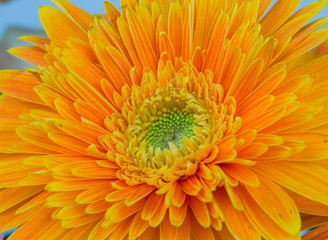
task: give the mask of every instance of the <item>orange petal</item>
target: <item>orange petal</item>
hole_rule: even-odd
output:
[[[127,12],[127,17],[132,37],[141,62],[144,68],[146,67],[150,67],[154,72],[157,68],[157,64],[156,64],[158,61],[150,42],[140,21],[137,15],[130,9],[128,9]]]
[[[50,44],[50,39],[48,37],[32,35],[29,35],[25,36],[21,36],[16,39],[20,40],[25,41],[33,44],[45,50],[46,50],[45,45],[46,44]]]
[[[265,238],[270,239],[283,239],[294,240],[299,239],[299,230],[295,235],[291,235],[282,230],[275,222],[273,222],[271,218],[264,212],[262,208],[258,206],[256,202],[253,199],[247,192],[247,191],[240,188],[239,190],[242,200],[245,205],[245,214],[250,222],[256,227]]]
[[[274,222],[284,230],[292,235],[297,234],[300,230],[301,223],[299,214],[296,206],[293,200],[289,196],[281,187],[270,180],[260,175],[257,176],[260,180],[260,185],[257,187],[253,187],[245,185],[246,189],[252,197],[257,203],[268,215]]]
[[[170,206],[169,211],[169,217],[170,221],[173,226],[178,227],[182,226],[187,219],[186,220],[186,216],[188,209],[188,203],[186,200],[183,205],[180,207]]]
[[[106,197],[106,201],[115,202],[119,201],[120,200],[124,200],[133,194],[140,186],[141,185],[136,185],[134,186],[130,186],[121,188],[117,190],[115,190],[109,193]]]
[[[40,192],[42,189],[42,187],[16,187],[18,188],[2,189],[1,188],[0,195],[1,199],[3,199],[3,201],[0,207],[0,212],[3,212],[8,209],[15,206],[16,205],[33,196]]]
[[[108,209],[113,205],[113,203],[109,203],[104,200],[103,200],[96,202],[88,204],[88,205],[85,210],[86,213],[91,214],[99,213],[104,212]]]
[[[177,207],[183,206],[182,205],[185,201],[186,194],[185,194],[180,185],[178,182],[176,182],[173,187],[172,200],[172,204]]]
[[[304,162],[297,162],[297,164],[294,162],[285,162],[281,161],[279,164],[266,162],[267,163],[258,163],[250,168],[264,175],[283,186],[297,193],[314,201],[317,201],[323,204],[328,204],[328,190],[327,186],[328,182],[328,171],[321,167],[312,163]]]
[[[102,220],[98,222],[98,224],[94,227],[89,236],[89,239],[106,239],[117,227],[120,223],[115,223],[111,224],[107,227],[106,228],[102,227],[103,224],[105,220]]]
[[[210,225],[210,219],[209,212],[207,208],[206,203],[203,202],[194,197],[188,197],[188,202],[193,214],[199,223],[199,224],[205,228],[209,227]]]
[[[106,1],[104,3],[104,8],[106,12],[106,14],[109,19],[111,23],[116,24],[116,22],[117,18],[121,15],[120,11],[110,2]]]
[[[48,64],[48,62],[44,59],[44,55],[46,52],[46,51],[36,46],[27,46],[23,47],[18,47],[12,48],[6,51],[15,56],[36,66],[38,65],[43,66],[49,65]]]
[[[46,225],[50,222],[49,221],[54,225],[56,220],[51,219],[51,213],[55,210],[42,207],[39,209],[35,209],[36,213],[33,218],[31,218],[21,226],[15,231],[11,234],[10,238],[23,239],[30,239],[37,235],[40,235],[44,233],[44,232],[49,229],[45,228],[38,231],[38,226],[42,225]]]
[[[20,207],[16,212],[16,214],[19,214],[27,211],[39,205],[44,203],[48,197],[52,195],[54,193],[50,193],[46,191],[44,191],[38,195],[28,202]]]
[[[63,13],[56,9],[49,6],[44,6],[39,8],[39,16],[44,29],[47,34],[52,41],[65,46],[68,39],[72,37],[78,38],[86,42],[88,42],[87,34],[76,25]]]
[[[255,142],[263,143],[269,146],[282,145],[284,141],[283,138],[277,135],[262,134],[258,134],[254,141]]]
[[[304,150],[299,153],[292,156],[293,159],[307,160],[312,159],[312,160],[317,159],[317,160],[322,159],[326,159],[328,155],[328,136],[324,134],[315,133],[307,132],[296,132],[294,133],[283,133],[278,135],[281,135],[279,136],[296,138],[301,140],[304,141],[306,146]]]
[[[162,221],[167,211],[167,207],[165,203],[165,198],[163,197],[159,203],[158,204],[158,205],[156,204],[157,207],[155,211],[152,215],[149,220],[149,225],[152,227],[157,227]],[[148,204],[148,201],[147,202]]]
[[[313,240],[328,239],[328,226],[327,224],[325,225],[312,230],[304,235],[303,234],[302,240]]]
[[[81,165],[83,166],[73,168],[71,169],[72,175],[79,177],[94,179],[110,179],[115,178],[117,170],[116,169],[104,168],[99,166],[95,166],[91,167],[85,166]]]
[[[113,232],[110,236],[109,240],[124,239],[125,235],[127,234],[132,223],[134,218],[134,216],[132,216],[130,217],[124,221],[123,221],[115,228]]]
[[[155,188],[155,187],[144,184],[143,183],[140,187],[135,190],[135,192],[130,195],[125,201],[125,203],[127,206],[131,206],[143,198],[145,198],[152,193]]]
[[[83,30],[86,32],[88,31],[90,23],[92,22],[92,16],[83,10],[84,9],[79,8],[73,4],[66,0],[52,0],[53,3],[62,11],[78,26]]]
[[[222,10],[218,12],[219,16],[218,19],[213,23],[215,24],[213,30],[210,34],[212,34],[210,38],[210,42],[206,56],[203,68],[206,69],[210,69],[214,72],[217,72],[216,68],[218,67],[218,59],[220,59],[220,55],[223,54],[223,47],[222,47],[224,43],[228,33],[228,25],[229,19],[228,14],[224,13]]]
[[[155,213],[158,207],[160,207],[162,203],[165,199],[163,194],[159,195],[154,192],[152,192],[150,196],[149,196],[147,201],[142,211],[142,216],[141,214],[142,219],[147,220],[149,220]]]
[[[106,212],[106,216],[110,217],[111,221],[116,222],[121,222],[124,220],[125,220],[133,214],[137,212],[141,209],[142,209],[145,203],[146,203],[146,199],[141,199],[141,200],[137,202],[129,207],[125,205],[124,201],[117,202]]]
[[[96,130],[93,128],[87,127],[83,125],[68,121],[64,120],[56,120],[56,125],[58,128],[72,136],[91,144],[96,144],[94,145],[100,146],[98,139],[101,135],[106,135],[108,132],[105,130],[100,131]]]
[[[15,132],[0,132],[0,152],[3,153],[10,153],[13,152],[9,149],[13,146],[12,145],[22,142],[22,140],[20,137],[19,138]]]
[[[235,149],[238,151],[240,151],[249,146],[253,142],[257,135],[257,132],[255,130],[251,129],[241,132],[237,133],[236,136],[238,140],[238,141],[242,140],[245,142],[238,148]]]
[[[86,225],[87,224],[95,222],[102,218],[104,214],[102,213],[98,213],[100,214],[93,214],[89,215],[89,214],[79,217],[70,219],[63,219],[62,222],[62,227],[65,228],[75,228]]]
[[[8,94],[20,99],[40,104],[44,104],[34,91],[32,87],[39,85],[40,83],[33,75],[27,72],[20,71],[16,70],[4,70],[0,71],[0,90]]]
[[[160,239],[170,239],[175,240],[176,232],[176,227],[172,225],[169,219],[168,214],[164,217],[164,218],[160,225]]]
[[[198,220],[195,217],[191,212],[188,212],[188,216],[186,216],[190,218],[190,229],[194,237],[194,239],[199,240],[204,240],[202,239],[211,240],[215,240],[214,236],[212,232],[211,228],[205,228],[199,224]]]
[[[85,42],[80,39],[74,38],[70,38],[67,42],[68,47],[90,62],[94,64],[97,64],[98,62],[97,58],[94,53],[92,48],[91,47],[89,42]]]
[[[187,215],[183,221],[182,225],[177,228],[176,231],[176,240],[185,239],[190,239],[191,226],[190,225],[190,217]],[[188,214],[188,213],[189,212],[185,213]]]
[[[105,115],[102,111],[96,110],[98,109],[94,107],[84,101],[80,99],[78,99],[74,102],[74,106],[76,110],[80,115],[82,117],[100,126],[104,126],[104,119],[106,119],[106,113]]]
[[[253,62],[242,76],[240,76],[233,81],[231,85],[227,94],[234,97],[235,98],[237,102],[239,102],[243,99],[250,94],[250,93],[261,73],[263,68],[264,63],[263,59],[259,58]]]
[[[313,201],[298,194],[294,192],[290,191],[288,191],[288,193],[296,204],[299,211],[304,213],[318,215],[323,215],[328,216],[328,206],[324,204],[314,201]]]
[[[262,143],[254,143],[252,144],[251,144],[247,147],[241,151],[238,152],[238,158],[250,159],[255,158],[262,155],[263,154],[267,152],[269,148],[268,147],[266,144]]]
[[[47,199],[45,205],[47,207],[63,207],[75,201],[75,199],[80,192],[81,194],[81,191],[63,191],[65,192],[54,193],[49,197]]]
[[[129,238],[134,239],[135,239],[141,235],[149,226],[148,222],[143,220],[141,217],[141,211],[139,211],[134,218],[132,223],[130,227],[129,234]]]
[[[92,90],[97,91],[97,95],[102,93],[100,82],[103,78],[106,78],[106,76],[98,67],[79,55],[75,52],[69,49],[65,49],[62,54],[61,60],[62,60],[66,67],[69,71],[74,77],[79,78],[75,81],[83,82],[80,84],[92,86]],[[77,93],[79,88],[75,89],[73,84],[72,86],[70,82],[69,83]],[[66,78],[71,77],[68,75],[66,75]],[[68,81],[72,80],[73,79],[69,78]]]
[[[82,180],[78,181],[54,181],[50,183],[46,186],[46,190],[51,191],[71,191],[87,189],[104,183],[107,180]]]
[[[184,191],[187,195],[196,196],[199,192],[201,189],[201,185],[197,178],[193,177],[195,176],[191,176],[187,178],[180,181],[180,185]]]
[[[121,67],[120,63],[111,55],[110,54],[108,48],[104,45],[99,44],[95,43],[94,46],[95,52],[107,75],[108,75],[111,85],[115,86],[116,90],[120,92],[123,86],[131,83],[130,79],[128,75],[128,71],[124,71]],[[122,56],[121,61],[125,58]]]
[[[293,47],[287,47],[290,48],[285,50],[285,56],[281,59],[279,60],[286,61],[286,62],[316,47],[328,39],[328,30],[326,29],[320,29],[322,30],[315,31],[308,35],[301,41]],[[289,45],[292,46],[292,44]]]
[[[243,212],[244,211],[237,211],[233,206],[227,194],[222,188],[219,188],[215,191],[217,191],[217,196],[220,198],[217,198],[218,203],[222,212],[224,216],[225,222],[228,228],[233,235],[236,236],[241,239],[245,240],[249,239],[250,240],[254,240],[258,239],[259,240],[261,238],[260,234],[256,231]]]
[[[65,148],[57,145],[52,142],[48,137],[48,134],[30,126],[22,126],[18,128],[17,128],[16,132],[18,136],[19,136],[26,141],[35,145],[38,146],[49,149],[59,152],[64,153],[72,153],[72,151]]]
[[[53,218],[60,219],[68,219],[80,217],[86,215],[85,209],[87,205],[83,205],[79,204],[73,202],[67,205],[59,210],[56,215],[52,215]]]
[[[241,129],[239,130],[254,129],[258,131],[259,131],[269,126],[279,120],[283,115],[285,111],[286,107],[282,105],[270,109],[255,117],[249,119],[244,122]]]
[[[71,149],[71,151],[66,151],[68,150],[62,151],[65,153],[74,153],[78,152],[86,155],[87,149],[90,145],[78,139],[72,137],[66,134],[62,133],[57,133],[53,132],[48,134],[49,139],[50,139],[54,142],[68,149]]]
[[[302,224],[302,229],[300,230],[306,230],[311,229],[315,227],[317,227],[324,224],[328,224],[328,216],[317,216],[313,215],[303,214],[302,216],[301,214]]]
[[[78,122],[80,121],[81,117],[74,107],[72,105],[70,101],[66,101],[66,99],[60,98],[56,99],[55,99],[54,103],[56,108],[61,116],[70,121]]]
[[[43,173],[48,175],[33,175],[33,173],[32,172],[29,176],[25,176],[27,177],[21,179],[18,184],[20,186],[30,186],[45,185],[54,179],[45,169]]]
[[[255,187],[259,185],[259,180],[256,174],[251,170],[247,167],[239,164],[223,164],[220,166],[223,171],[231,176],[237,180],[248,185],[253,186]]]
[[[137,50],[134,43],[134,40],[129,29],[129,26],[127,22],[120,17],[117,20],[117,24],[119,32],[124,43],[132,60],[134,66],[136,66],[136,68],[137,72],[142,73],[142,68],[143,70],[142,64],[139,58]]]
[[[282,1],[278,1],[261,20],[260,23],[262,27],[261,28],[261,32],[264,36],[268,36],[273,34],[290,16],[299,4],[300,0],[284,0]]]

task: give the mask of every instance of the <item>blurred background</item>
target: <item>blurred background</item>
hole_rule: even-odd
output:
[[[25,35],[45,35],[38,17],[38,10],[39,6],[46,5],[54,6],[50,0],[0,0],[0,69],[23,69],[27,67],[33,67],[32,65],[14,57],[7,53],[7,49],[17,46],[29,45],[29,44],[16,39],[17,37]],[[104,0],[69,0],[74,4],[92,14],[97,13],[104,14],[103,4]],[[313,21],[319,18],[326,17],[328,16],[328,7],[325,7],[317,17],[312,20]],[[301,3],[298,8],[299,9],[316,0],[301,0]],[[119,0],[108,0],[111,2],[118,8],[120,8]],[[9,235],[11,231],[5,233],[5,238]],[[273,4],[278,0],[274,0],[272,4]]]

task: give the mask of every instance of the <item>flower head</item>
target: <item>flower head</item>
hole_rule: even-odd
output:
[[[328,29],[316,30],[328,23],[327,17],[305,25],[321,9],[327,5],[328,1],[317,1],[291,15],[300,1],[280,0],[264,15],[271,2],[263,0],[235,1],[196,0],[174,1],[167,0],[121,1],[122,11],[118,11],[111,3],[105,2],[106,15],[92,16],[65,0],[52,0],[62,11],[49,7],[40,7],[40,18],[48,37],[28,36],[20,38],[36,45],[8,50],[13,54],[34,64],[36,68],[23,71],[9,70],[0,72],[0,90],[4,92],[0,100],[0,147],[1,155],[0,184],[1,188],[0,231],[20,226],[11,239],[123,239],[210,239],[299,239],[301,216],[327,215],[328,195],[328,121],[328,74],[328,56],[305,58],[306,53],[328,39]]]

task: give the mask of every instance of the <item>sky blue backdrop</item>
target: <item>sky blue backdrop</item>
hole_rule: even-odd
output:
[[[0,4],[0,39],[3,34],[5,30],[8,25],[14,26],[18,26],[26,28],[32,28],[34,29],[42,27],[38,18],[38,6],[43,5],[53,5],[49,0],[13,0],[8,3],[4,3]],[[80,7],[86,10],[90,13],[104,13],[103,6],[104,0],[71,0],[71,2]],[[326,7],[320,14],[318,17],[328,16],[328,8]],[[302,0],[299,8],[311,2],[313,2],[316,0]],[[119,0],[108,0],[118,7],[119,7]]]

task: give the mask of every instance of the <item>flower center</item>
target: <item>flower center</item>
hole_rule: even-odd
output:
[[[114,148],[117,150],[107,152],[108,158],[115,160],[121,169],[116,175],[130,184],[137,184],[141,182],[160,187],[177,180],[195,174],[200,163],[208,157],[211,151],[217,152],[215,145],[226,135],[235,133],[241,127],[241,119],[235,117],[236,101],[231,97],[226,97],[223,102],[224,91],[222,85],[214,83],[210,72],[205,75],[201,73],[197,73],[194,67],[188,63],[177,64],[181,69],[176,73],[173,66],[169,64],[160,66],[165,68],[160,70],[157,77],[151,72],[145,72],[140,84],[122,88],[122,96],[125,100],[120,114],[112,114],[106,124],[114,131],[104,138],[104,143],[110,149]],[[221,174],[216,174],[217,177],[213,176],[214,181],[220,181],[216,178]],[[211,162],[216,156],[212,155]]]
[[[149,171],[145,169],[160,170],[168,169],[180,162],[184,164],[188,162],[196,163],[194,155],[198,150],[201,144],[209,140],[209,136],[212,118],[207,109],[203,100],[198,99],[192,94],[184,89],[180,89],[170,86],[166,88],[157,90],[155,94],[145,98],[136,105],[130,119],[126,133],[126,152],[133,162],[135,166],[144,171]]]
[[[170,148],[169,146],[169,142],[173,143],[179,148],[183,145],[182,141],[184,137],[191,138],[194,134],[193,130],[194,120],[192,114],[189,114],[185,109],[181,110],[174,108],[171,110],[164,108],[163,112],[158,112],[159,117],[155,117],[155,121],[150,126],[146,135],[146,142],[148,143],[148,147],[159,148],[163,151]]]

